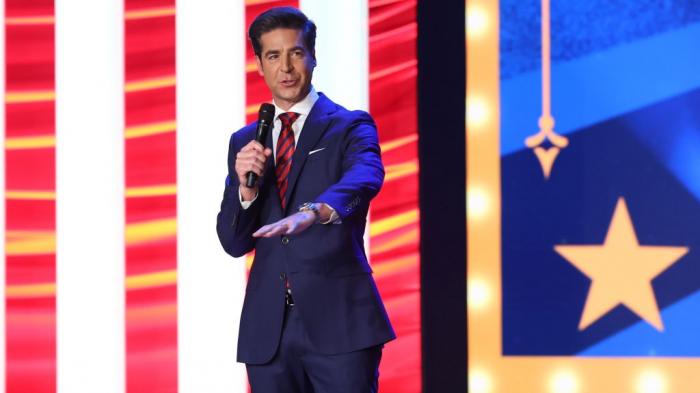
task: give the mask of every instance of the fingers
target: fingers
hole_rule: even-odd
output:
[[[267,238],[280,235],[287,233],[289,224],[288,220],[284,219],[277,222],[263,226],[254,233],[253,232],[253,237],[263,237]]]
[[[262,237],[267,238],[280,235],[294,235],[302,232],[312,225],[315,220],[315,215],[304,212],[299,212],[274,223],[266,225],[257,230],[252,236],[258,238]]]
[[[249,143],[240,150],[241,152],[245,151],[249,151],[253,150],[257,151],[262,152],[265,150],[262,144],[261,144],[255,140],[251,140]]]
[[[247,173],[251,172],[255,173],[258,177],[258,178],[262,177],[263,171],[262,167],[253,163],[243,163],[239,164],[237,163],[235,168],[238,178],[240,185],[246,185],[247,179]]]
[[[245,174],[250,171],[252,171],[260,176],[264,170],[265,162],[256,157],[245,156],[244,153],[239,153],[236,160],[236,172],[240,174]]]
[[[256,238],[265,237],[265,236],[269,230],[270,225],[265,225],[252,234],[252,236]]]
[[[278,236],[283,234],[287,234],[288,228],[286,224],[281,224],[276,226],[265,235],[265,237],[269,237]]]
[[[241,184],[244,184],[248,172],[254,172],[258,177],[262,176],[267,159],[271,155],[271,151],[269,148],[265,149],[261,144],[254,140],[250,142],[237,153],[236,157],[235,170]]]
[[[267,161],[267,157],[263,152],[252,149],[251,150],[243,151],[238,152],[236,156],[237,161],[253,162],[257,162],[262,165]]]

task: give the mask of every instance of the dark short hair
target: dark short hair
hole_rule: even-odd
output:
[[[304,14],[298,8],[288,7],[277,7],[268,10],[257,16],[250,26],[248,33],[250,39],[255,53],[260,58],[262,49],[260,38],[263,34],[279,28],[284,28],[297,30],[301,31],[305,45],[315,58],[316,25]]]

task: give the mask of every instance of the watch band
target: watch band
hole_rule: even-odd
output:
[[[319,208],[317,204],[312,202],[307,202],[299,206],[298,210],[299,212],[310,211],[314,213],[315,217],[315,222],[313,223],[319,223],[321,219],[321,216]]]

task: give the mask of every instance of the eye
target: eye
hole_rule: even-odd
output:
[[[267,59],[271,61],[271,60],[275,60],[279,58],[279,55],[277,54],[269,54],[267,57]]]

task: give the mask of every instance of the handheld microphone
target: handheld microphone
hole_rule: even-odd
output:
[[[259,111],[256,135],[256,141],[260,143],[264,146],[269,132],[273,123],[275,112],[275,108],[274,104],[264,103],[260,106]],[[258,177],[254,172],[250,171],[247,174],[246,187],[250,188],[254,187]]]

